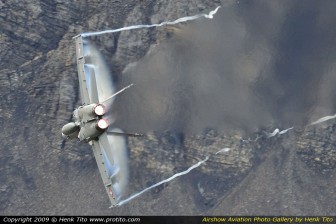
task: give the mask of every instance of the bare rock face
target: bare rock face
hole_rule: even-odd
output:
[[[225,18],[239,18],[239,25],[229,29],[228,36],[218,48],[226,52],[230,69],[224,71],[233,74],[249,86],[260,88],[258,94],[267,92],[265,73],[275,72],[270,82],[278,81],[282,84],[268,94],[279,98],[266,98],[264,103],[274,104],[295,105],[296,100],[286,104],[287,92],[300,93],[293,86],[285,85],[281,71],[275,70],[282,65],[282,59],[278,59],[271,53],[278,52],[285,54],[281,46],[288,47],[290,42],[283,33],[280,41],[275,40],[281,31],[287,34],[299,24],[290,26],[291,16],[288,21],[281,19],[284,15],[291,14],[299,7],[294,3],[266,2],[203,1],[199,0],[187,1],[88,1],[0,1],[0,95],[0,124],[2,128],[0,140],[0,215],[204,215],[336,215],[335,190],[335,130],[336,124],[334,120],[315,126],[297,126],[286,134],[267,139],[267,134],[273,127],[262,125],[256,130],[245,132],[240,129],[229,131],[203,126],[198,134],[187,131],[189,116],[188,95],[178,101],[183,105],[167,124],[177,124],[171,129],[146,130],[145,137],[128,139],[130,164],[130,185],[128,191],[130,195],[187,168],[208,156],[207,162],[186,175],[152,190],[123,206],[111,210],[90,146],[76,141],[64,141],[61,137],[61,127],[71,119],[72,111],[80,104],[75,54],[72,37],[84,32],[118,28],[129,25],[158,23],[200,13],[207,13],[219,5],[223,5]],[[136,69],[142,69],[141,64],[150,61],[155,53],[166,42],[179,40],[171,54],[165,54],[163,58],[180,60],[174,71],[192,65],[194,59],[185,60],[180,58],[192,55],[191,51],[174,58],[179,49],[188,49],[197,40],[180,31],[188,28],[188,24],[117,33],[89,38],[99,47],[107,60],[118,88],[130,81],[129,76]],[[335,80],[330,72],[318,81],[322,83],[317,90],[324,100],[319,101],[303,98],[308,103],[302,106],[309,111],[322,112],[332,112],[335,108],[335,103],[330,103],[335,97],[330,90]],[[306,18],[308,14],[316,19],[316,29],[326,32],[333,18],[328,9],[332,3],[324,3],[317,9],[305,9],[299,13],[298,18]],[[317,46],[320,51],[314,60],[319,67],[328,66],[322,55],[329,47],[335,33],[325,33],[324,43]],[[118,116],[125,115],[131,122],[136,121],[127,110],[131,100],[122,96],[115,104],[121,107]],[[273,124],[281,125],[286,117],[297,118],[295,112],[278,117],[276,110],[267,108]],[[313,47],[307,49],[300,46],[292,49],[294,53],[306,49],[306,56],[316,52]],[[259,9],[265,10],[267,20],[257,16]],[[264,48],[269,49],[269,57],[259,57]],[[136,89],[127,96],[135,96],[141,89]],[[236,111],[245,115],[256,111]],[[309,39],[305,44],[312,46],[315,42]],[[278,24],[280,31],[273,28],[272,23]],[[327,62],[334,62],[335,57],[330,56]],[[266,21],[264,25],[256,26],[261,21]],[[199,62],[207,59],[196,57]],[[328,25],[319,28],[319,23]],[[312,81],[303,87],[309,88]],[[299,72],[301,67],[293,65]],[[305,119],[313,117],[310,113]],[[190,70],[181,70],[187,74]],[[215,153],[226,148],[222,153]]]
[[[312,167],[320,172],[325,173],[329,173],[333,171],[336,165],[336,160],[335,153],[336,155],[336,150],[334,146],[336,141],[335,137],[335,124],[331,124],[329,125],[325,125],[321,127],[308,130],[304,131],[297,142],[298,153],[303,161],[310,167]]]

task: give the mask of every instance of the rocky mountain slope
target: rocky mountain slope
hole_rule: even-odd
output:
[[[37,0],[21,1],[0,1],[0,56],[0,123],[2,128],[0,138],[0,214],[5,215],[262,215],[336,215],[336,176],[335,119],[315,126],[306,125],[322,116],[334,114],[336,110],[334,87],[335,83],[335,41],[333,1],[307,1],[304,6],[298,1],[152,1],[148,0],[136,1],[41,1]],[[144,29],[94,37],[92,41],[97,45],[106,59],[118,89],[128,82],[135,82],[135,87],[115,101],[117,125],[125,130],[145,132],[145,138],[128,139],[131,175],[128,196],[185,169],[210,155],[208,162],[186,175],[152,190],[119,208],[111,209],[90,147],[76,141],[64,141],[61,137],[60,128],[70,120],[72,111],[80,104],[74,46],[72,37],[83,32],[117,28],[135,24],[152,24],[200,13],[207,13],[219,5],[223,6],[217,20],[200,21],[153,29]],[[156,95],[169,100],[173,114],[153,113],[163,107]],[[282,135],[267,138],[267,133],[278,127],[288,128],[292,124],[295,128]],[[214,154],[219,150],[226,147],[232,150],[222,154]],[[217,92],[206,92],[221,89]]]

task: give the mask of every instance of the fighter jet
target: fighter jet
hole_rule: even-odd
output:
[[[114,97],[128,88],[132,86],[132,84],[115,93],[111,77],[101,55],[93,46],[80,35],[74,37],[76,45],[76,56],[81,99],[83,105],[78,107],[73,113],[73,121],[63,126],[62,131],[62,136],[68,139],[73,139],[78,137],[80,141],[88,142],[92,147],[93,151],[100,173],[111,203],[111,207],[117,206],[119,201],[126,186],[128,177],[127,151],[125,136],[132,136],[136,137],[142,135],[136,133],[132,134],[123,132],[119,129],[115,128],[110,130],[109,127],[113,122],[113,118],[108,113],[113,101]]]

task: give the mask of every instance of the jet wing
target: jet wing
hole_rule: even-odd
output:
[[[127,150],[126,141],[124,136],[117,136],[106,132],[99,136],[98,141],[92,141],[92,145],[95,158],[105,187],[112,205],[111,207],[117,206],[123,193],[125,190],[128,180],[127,154]],[[117,132],[121,132],[121,130],[115,130]]]
[[[80,93],[83,104],[87,104],[96,103],[102,102],[112,95],[114,94],[115,90],[109,70],[102,56],[96,48],[86,40],[83,39],[81,35],[77,35],[79,36],[74,37],[76,45],[76,56],[78,72],[78,76],[80,87]],[[113,100],[111,100],[110,104],[112,104]]]
[[[80,93],[82,101],[82,104],[90,104],[89,90],[90,78],[91,77],[86,77],[85,70],[85,57],[88,53],[88,47],[84,43],[82,38],[81,35],[77,35],[79,36],[74,37],[76,45],[76,57],[78,73],[79,85],[80,89]]]

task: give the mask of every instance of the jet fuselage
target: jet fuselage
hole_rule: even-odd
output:
[[[78,137],[80,141],[85,141],[90,142],[88,141],[95,140],[100,135],[108,128],[108,124],[107,120],[102,118],[105,113],[105,107],[100,104],[91,104],[89,105],[81,106],[76,109],[73,113],[73,118],[74,122],[71,122],[63,126],[62,131],[62,135],[70,139]]]

